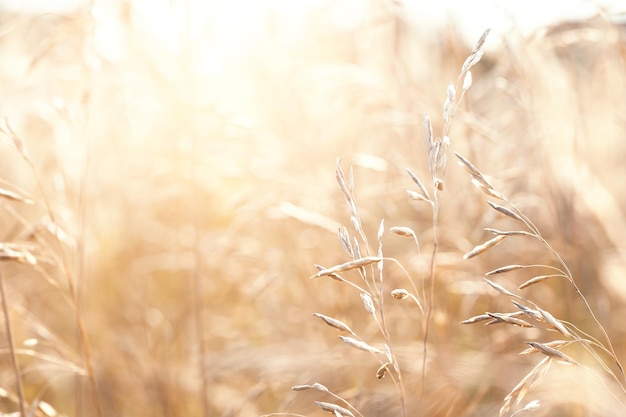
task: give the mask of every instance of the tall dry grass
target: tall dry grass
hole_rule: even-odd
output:
[[[121,1],[60,15],[0,14],[0,114],[2,118],[0,180],[3,324],[0,412],[42,415],[155,415],[254,416],[278,412],[319,415],[330,412],[376,415],[471,416],[498,415],[509,392],[510,416],[535,399],[541,406],[516,415],[622,416],[620,369],[616,361],[624,359],[626,290],[624,286],[622,161],[624,125],[624,33],[620,25],[605,17],[547,28],[531,36],[490,34],[483,59],[472,68],[473,84],[447,124],[443,104],[473,46],[449,26],[428,32],[418,17],[392,3],[371,0],[356,25],[338,27],[333,6],[317,6],[295,16],[278,7],[260,14],[244,41],[215,29],[220,25],[191,26],[202,13],[181,7],[154,32],[138,4]],[[518,230],[524,223],[488,205],[452,152],[464,156],[488,184],[514,204],[513,212],[531,222],[554,253],[527,236],[512,236],[470,260],[462,256],[495,235],[483,229]],[[357,269],[343,276],[363,289],[323,277],[308,280],[316,263],[328,268],[368,256],[364,265],[371,288],[360,282]],[[434,138],[450,137],[445,176],[428,165],[433,155],[424,144],[423,113],[429,113]],[[552,277],[521,290],[515,288],[542,272],[519,269],[489,277],[500,293],[483,281],[484,274],[511,264],[569,268],[565,278]],[[406,173],[406,167],[423,183],[431,202],[440,197],[435,221],[432,204],[407,199],[406,189],[428,196]],[[486,312],[499,323],[490,326],[458,324]],[[514,404],[525,384],[548,367],[518,405]],[[350,327],[337,340],[333,318]],[[333,175],[340,161],[343,190],[338,190]],[[354,228],[350,216],[357,218],[367,243]],[[379,273],[380,241],[386,259]],[[454,101],[464,88],[461,77]],[[547,343],[563,339],[568,346]]]

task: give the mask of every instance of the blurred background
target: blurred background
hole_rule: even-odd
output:
[[[375,254],[377,226],[408,226],[417,232],[421,253],[409,239],[385,233],[384,254],[399,260],[417,283],[427,279],[432,240],[432,215],[427,205],[408,200],[405,190],[415,186],[404,170],[409,167],[429,186],[428,161],[422,130],[422,114],[430,114],[436,135],[441,134],[446,91],[484,30],[491,27],[483,59],[473,70],[474,83],[456,114],[449,148],[466,156],[532,219],[567,263],[612,340],[619,357],[626,359],[625,213],[626,153],[626,27],[618,2],[524,2],[524,8],[505,2],[355,0],[261,1],[1,1],[0,6],[0,220],[3,261],[0,265],[26,399],[35,415],[99,416],[174,416],[258,416],[274,412],[326,415],[312,402],[333,400],[319,392],[292,392],[291,385],[319,382],[348,399],[367,416],[400,415],[393,382],[374,378],[379,364],[367,354],[340,343],[335,331],[311,315],[317,312],[346,321],[364,341],[379,346],[382,338],[354,288],[330,279],[309,280],[317,264],[331,266],[349,260],[336,239],[339,226],[351,228],[350,216],[334,178],[337,157],[347,172],[352,165],[361,217]],[[554,264],[554,259],[531,240],[513,239],[467,262],[462,255],[491,236],[482,229],[520,227],[493,211],[451,155],[443,196],[433,329],[430,338],[428,387],[421,387],[423,319],[414,305],[389,299],[386,314],[396,351],[404,367],[409,416],[496,416],[503,398],[538,361],[536,355],[518,356],[528,340],[547,341],[558,337],[540,330],[458,325],[461,320],[488,311],[512,311],[513,305],[482,282],[483,273],[506,264]],[[531,394],[543,403],[535,415],[568,416],[621,415],[607,381],[580,386],[580,370],[556,365]],[[601,338],[582,302],[564,280],[552,280],[524,292],[549,312]],[[19,410],[5,329],[0,344],[0,413]],[[409,285],[400,269],[389,265],[385,277],[386,291]],[[521,272],[497,281],[512,289],[530,277]]]

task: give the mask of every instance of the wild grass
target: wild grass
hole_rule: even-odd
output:
[[[81,416],[120,415],[258,416],[268,414],[383,416],[619,416],[624,410],[625,295],[623,242],[625,197],[622,191],[624,42],[621,26],[605,17],[541,30],[531,36],[492,33],[474,47],[450,26],[428,31],[410,10],[371,0],[360,21],[337,21],[342,12],[327,4],[295,14],[277,7],[253,13],[257,20],[229,31],[219,22],[196,25],[206,15],[190,6],[172,10],[153,28],[139,3],[119,1],[62,14],[31,15],[5,12],[0,13],[0,116],[4,119],[0,136],[0,291],[3,306],[0,351],[0,414]]]

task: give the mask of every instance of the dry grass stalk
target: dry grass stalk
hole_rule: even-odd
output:
[[[88,385],[89,383],[91,401],[96,417],[101,417],[102,411],[92,356],[91,347],[82,310],[82,304],[79,299],[76,278],[72,269],[66,247],[64,245],[58,224],[56,220],[56,215],[49,198],[44,188],[42,180],[34,163],[21,139],[11,127],[7,119],[4,119],[4,126],[0,126],[0,132],[11,139],[15,147],[29,167],[35,177],[38,188],[43,200],[47,215],[49,219],[48,226],[52,227],[54,239],[60,260],[59,265],[62,271],[66,281],[71,305],[75,313],[75,318],[77,326],[77,331],[84,363],[87,373]]]
[[[4,318],[5,324],[5,328],[12,366],[15,379],[16,388],[18,399],[18,404],[21,417],[26,417],[26,402],[22,377],[22,373],[18,363],[13,335],[11,321],[8,309],[8,301],[5,290],[4,283],[4,277],[1,271],[0,274],[0,296],[2,304]]]
[[[482,35],[470,55],[465,61],[455,84],[449,84],[447,89],[443,112],[444,126],[440,136],[435,137],[430,116],[425,112],[423,119],[423,128],[426,147],[429,158],[429,170],[433,187],[432,192],[428,194],[423,191],[431,202],[432,212],[433,247],[429,268],[430,273],[429,286],[429,294],[424,325],[422,368],[422,396],[425,391],[427,370],[428,344],[431,320],[435,298],[434,291],[436,283],[436,260],[439,249],[439,240],[440,194],[444,189],[444,182],[446,169],[447,149],[451,142],[449,137],[453,119],[456,111],[462,102],[466,92],[471,85],[470,69],[480,61],[483,53],[482,48],[490,30],[486,30]],[[418,185],[423,184],[410,170],[409,174]],[[461,88],[461,94],[456,93]]]
[[[583,301],[589,313],[605,338],[607,346],[595,340],[593,344],[609,355],[620,371],[619,375],[612,371],[587,340],[566,327],[563,321],[556,319],[552,314],[526,299],[485,278],[485,282],[502,294],[531,304],[534,308],[529,308],[522,304],[512,300],[522,313],[540,322],[544,322],[551,327],[547,330],[555,330],[575,342],[580,343],[597,361],[600,365],[618,384],[622,391],[626,393],[624,372],[612,346],[610,339],[604,328],[595,316],[586,299],[577,286],[569,269],[558,254],[542,236],[536,226],[515,207],[505,196],[501,198],[508,203],[511,209],[488,201],[489,206],[499,212],[525,225],[529,231],[501,231],[493,229],[487,229],[501,239],[508,236],[528,236],[538,240],[559,263],[560,267],[556,267],[545,265],[526,265],[512,264],[497,268],[488,272],[486,276],[501,274],[524,268],[539,267],[553,270],[558,273],[539,275],[532,277],[519,286],[520,291],[530,286],[540,284],[553,277],[563,277],[569,281]],[[534,350],[548,356],[534,368],[506,398],[500,414],[502,415],[510,409],[512,398],[516,398],[518,404],[529,388],[547,369],[549,360],[554,359],[564,363],[573,364],[578,364],[575,360],[556,349],[550,344],[544,344],[537,342],[527,342]],[[485,315],[475,316],[461,323],[468,324],[486,320],[486,316],[497,319],[502,322],[524,326],[529,323],[505,313],[488,313]],[[473,179],[481,181],[482,176],[476,167],[464,158],[458,157]],[[468,253],[464,258],[469,258],[485,251],[499,242],[492,240],[478,246]],[[565,345],[559,343],[553,343],[557,347]],[[483,190],[488,187],[486,181],[483,185]],[[531,353],[527,350],[524,354]]]

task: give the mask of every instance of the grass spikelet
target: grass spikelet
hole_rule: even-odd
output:
[[[338,273],[360,268],[376,263],[381,262],[383,258],[376,256],[369,256],[361,258],[338,265],[325,269],[321,270],[317,273],[311,276],[310,279]]]
[[[482,244],[478,245],[468,252],[462,257],[465,259],[469,259],[483,253],[489,249],[497,245],[503,241],[508,236],[504,235],[497,235],[497,236],[487,241]]]
[[[415,191],[408,189],[407,188],[406,192],[408,196],[411,200],[428,202],[432,204],[432,201],[423,195]]]
[[[399,236],[407,237],[411,237],[415,238],[416,237],[415,233],[411,228],[407,227],[397,226],[393,226],[395,227],[390,228],[390,232],[395,234]]]
[[[521,327],[531,328],[535,327],[535,326],[524,320],[514,317],[510,314],[494,313],[487,313],[488,316],[495,319],[499,322],[503,322],[509,324]]]
[[[544,344],[536,342],[525,342],[530,346],[535,349],[539,352],[543,354],[560,362],[568,364],[576,364],[578,363],[568,356],[558,350]]]
[[[328,325],[338,330],[347,332],[353,335],[355,335],[355,334],[348,325],[341,321],[340,320],[329,317],[320,313],[315,313],[312,315],[319,318],[323,321]]]
[[[472,324],[483,321],[492,319],[493,318],[491,315],[487,314],[481,314],[483,315],[478,315],[462,321],[460,324]]]
[[[498,284],[484,277],[484,281],[493,288],[499,292],[506,295],[520,299],[522,299],[522,297],[511,292],[505,288]]]
[[[495,188],[488,182],[480,171],[467,159],[457,152],[454,153],[457,158],[459,163],[470,175],[472,179],[472,183],[483,192],[488,195],[499,199],[504,200],[505,198],[502,194],[495,190]]]
[[[556,340],[548,342],[542,344],[543,346],[548,347],[555,349],[566,346],[572,343],[572,341],[560,340]],[[519,355],[526,355],[536,353],[540,351],[535,347],[532,346],[519,353]]]
[[[407,169],[407,173],[408,173],[410,177],[419,188],[421,193],[421,199],[431,202],[431,199],[427,189],[417,175],[412,172],[408,167]],[[432,126],[430,126],[429,129],[432,129]]]
[[[363,302],[364,307],[367,312],[372,315],[375,315],[376,311],[373,301],[371,296],[365,293],[360,293],[360,296]]]
[[[355,415],[349,410],[345,408],[335,404],[326,402],[316,401],[315,402],[316,405],[323,410],[340,417],[342,416],[349,417],[355,417]]]
[[[364,342],[354,338],[345,336],[338,336],[343,342],[352,347],[361,350],[372,353],[380,354],[384,353],[379,349],[374,347]]]
[[[486,273],[485,276],[489,276],[504,273],[511,271],[521,269],[526,267],[523,265],[508,265],[506,266],[500,267]]]
[[[533,285],[544,281],[550,278],[557,277],[562,277],[567,279],[567,277],[561,274],[551,274],[549,275],[542,275],[534,277],[526,281],[519,286],[518,289],[523,289]]]
[[[514,305],[521,311],[528,316],[540,321],[544,321],[542,314],[537,310],[532,309],[515,301],[516,300],[511,300]]]
[[[432,123],[429,115],[426,112],[423,117],[423,125],[424,137],[427,151],[430,152],[433,145],[434,138],[433,133]],[[414,181],[422,188],[426,189],[418,178],[409,170],[409,174]],[[428,196],[427,192],[423,193]]]
[[[538,308],[537,311],[545,321],[548,324],[565,336],[570,338],[573,337],[572,335],[563,324],[563,323],[555,318],[552,314],[547,311]]]
[[[490,206],[497,211],[509,217],[521,222],[524,222],[524,220],[520,215],[505,207],[496,204],[492,202],[488,201],[489,206]]]

